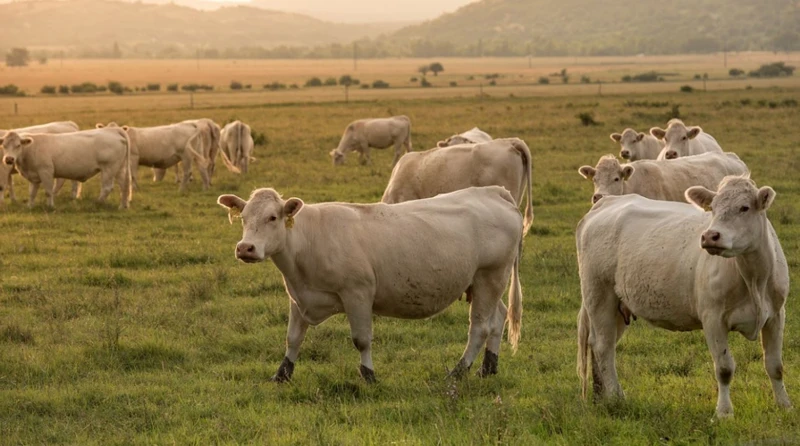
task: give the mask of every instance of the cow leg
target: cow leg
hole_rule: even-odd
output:
[[[34,206],[35,198],[38,192],[39,187],[41,183],[30,182],[29,185],[29,198],[28,207],[31,208]],[[52,189],[51,192],[49,193],[52,193]]]
[[[729,350],[728,341],[728,331],[726,326],[719,321],[713,321],[708,323],[703,323],[703,329],[710,352],[715,366],[715,373],[718,384],[718,397],[716,409],[716,415],[719,419],[733,416],[733,406],[730,397],[730,386],[735,370],[735,362]]]
[[[82,183],[78,181],[73,181],[72,184],[72,194],[71,194],[73,199],[77,199],[80,198],[81,194],[82,187]]]
[[[158,182],[162,181],[166,173],[166,169],[157,168],[153,168],[153,180],[154,182]]]
[[[770,378],[776,403],[779,407],[788,408],[793,407],[785,388],[783,380],[782,348],[785,317],[785,311],[783,307],[778,315],[768,320],[761,332],[761,339],[764,356],[764,363],[767,373]]]
[[[114,184],[114,178],[111,174],[107,166],[106,170],[100,172],[101,180],[101,189],[100,194],[97,200],[98,202],[103,203],[111,192],[112,192]]]
[[[582,290],[585,294],[583,299],[590,322],[589,344],[591,349],[592,370],[594,398],[599,399],[623,398],[624,394],[618,380],[615,358],[616,354],[616,344],[621,336],[620,327],[624,327],[624,318],[618,310],[619,300],[612,290],[607,290],[603,285],[589,286],[582,285]]]
[[[404,151],[403,143],[399,141],[395,144],[394,149],[394,157],[392,161],[392,167],[394,167],[402,155],[403,155]]]
[[[138,154],[130,153],[130,158],[131,183],[133,189],[138,190],[138,164],[139,158]]]
[[[40,173],[40,178],[41,184],[45,191],[47,198],[47,204],[50,208],[54,208],[54,192],[53,194],[54,179],[52,175],[50,174],[41,175]]]
[[[351,330],[351,337],[355,347],[360,352],[361,358],[360,367],[359,371],[364,380],[370,384],[376,382],[374,368],[371,355],[372,329],[372,308],[371,299],[362,298],[355,295],[352,301],[345,301],[345,312],[349,321]]]
[[[210,188],[211,178],[207,169],[204,169],[198,165],[198,171],[200,174],[203,184],[203,190],[207,190]]]
[[[179,190],[181,192],[185,192],[189,183],[191,175],[191,169],[192,163],[191,158],[188,154],[184,154],[184,155],[181,161],[181,165],[183,169],[183,175]]]
[[[9,199],[13,202],[17,201],[16,200],[13,183],[13,179],[12,174],[13,173],[9,172],[7,185],[9,193]]]
[[[483,363],[477,374],[481,377],[486,377],[490,375],[497,374],[497,370],[499,355],[499,351],[507,314],[507,306],[499,299],[491,325],[491,330],[486,345],[486,349],[484,353]]]
[[[120,209],[124,209],[128,208],[131,197],[132,186],[131,185],[131,179],[128,174],[128,167],[124,161],[119,168],[116,176],[116,180],[120,188]]]
[[[294,369],[294,365],[299,355],[299,350],[303,341],[309,325],[303,318],[299,309],[295,303],[291,301],[289,319],[286,342],[286,351],[285,356],[276,373],[271,377],[271,381],[276,382],[285,382],[291,379]]]
[[[55,180],[55,183],[53,191],[54,194],[58,194],[61,189],[66,181],[67,180],[63,178],[59,178]]]

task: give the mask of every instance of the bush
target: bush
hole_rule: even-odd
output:
[[[632,76],[628,75],[626,75],[621,78],[622,83],[623,82],[631,82],[632,80]]]
[[[98,87],[97,85],[97,92],[106,92],[107,90],[107,86],[103,85],[99,85]],[[130,91],[130,89],[126,87],[125,88],[126,91]]]
[[[15,96],[20,94],[18,93],[21,93],[19,89],[16,85],[12,84],[8,84],[8,85],[0,87],[0,95],[7,96]]]
[[[456,81],[450,81],[449,83],[450,87],[457,87],[458,85]]]
[[[46,85],[41,88],[40,92],[43,94],[56,94],[57,88],[56,90],[56,86]]]
[[[115,81],[109,81],[108,84],[108,90],[113,93],[118,95],[122,95],[125,91],[125,87],[119,82]]]
[[[582,77],[581,75],[580,83],[586,84],[590,84],[591,83],[591,79],[589,76],[583,75]]]
[[[432,85],[427,79],[423,77],[421,81],[421,87],[426,87],[424,88],[431,87],[432,87]]]
[[[702,78],[703,77],[699,74],[695,74],[693,77],[694,80],[701,80]]]
[[[471,76],[467,76],[466,79],[466,80],[470,81],[474,80],[474,76],[470,75]]]
[[[737,68],[733,68],[729,70],[729,75],[733,77],[737,77],[742,76],[746,74],[743,70]]]
[[[796,67],[792,66],[789,66],[782,62],[776,62],[774,63],[762,65],[758,70],[750,71],[747,76],[754,77],[774,77],[791,76]]]
[[[688,85],[684,85],[680,87],[680,92],[688,93],[692,93],[694,90],[694,88],[692,86]]]
[[[494,74],[488,74],[484,76],[486,80],[495,79],[499,78],[501,76],[497,73],[492,73]]]
[[[324,81],[324,85],[327,86],[336,86],[337,84],[337,80],[331,76]]]
[[[381,89],[389,88],[389,83],[385,82],[381,80],[377,80],[372,83],[372,88]]]
[[[68,94],[70,93],[70,89],[68,85],[60,85],[58,88],[58,93],[61,94]]]
[[[594,113],[592,112],[582,112],[575,116],[581,121],[582,125],[587,126],[595,126],[600,124],[594,120]]]
[[[266,146],[269,142],[268,138],[265,133],[262,132],[252,131],[252,136],[254,144],[254,145],[259,146]]]
[[[146,90],[149,91],[160,91],[161,89],[161,85],[158,83],[148,83],[146,87]]]
[[[317,77],[314,77],[306,81],[305,86],[306,87],[318,87],[323,85],[323,83],[321,79]]]
[[[237,81],[231,81],[230,85],[230,89],[233,90],[240,90],[243,88],[243,84],[241,82]]]
[[[411,82],[413,83],[418,81],[418,78],[416,77],[411,77],[410,79],[410,83]]]
[[[252,84],[246,84],[244,87],[249,90],[250,89],[252,89]]]
[[[490,86],[496,86],[496,84],[497,84],[495,79],[492,79],[489,83]]]
[[[435,63],[430,64],[429,69],[433,72],[435,76],[438,76],[438,73],[444,71],[444,68],[442,64],[438,62],[433,62]]]
[[[288,87],[291,89],[299,89],[299,85],[297,84],[292,84]]]
[[[96,84],[89,82],[84,82],[86,83],[73,85],[70,88],[71,93],[95,93],[98,91],[98,87]]]
[[[177,83],[173,84],[168,84],[167,87],[167,91],[173,92],[177,92],[179,87]]]
[[[275,91],[283,89],[286,89],[287,87],[286,85],[278,82],[272,82],[274,83],[264,85],[263,88],[268,90]]]
[[[197,84],[193,83],[191,84],[182,85],[181,88],[183,90],[192,92],[200,90],[210,91],[214,90],[212,85],[202,84]]]
[[[368,84],[361,84],[360,87],[362,89],[369,89],[370,87],[370,85]]]
[[[543,76],[539,78],[538,83],[541,84],[549,84],[550,82],[549,78],[544,76]]]

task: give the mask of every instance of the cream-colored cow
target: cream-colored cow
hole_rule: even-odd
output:
[[[249,125],[237,120],[227,124],[222,130],[220,138],[220,148],[223,157],[227,157],[240,171],[247,174],[249,162],[253,159],[252,155],[254,147],[254,143]]]
[[[395,167],[381,201],[389,204],[431,197],[444,193],[475,186],[502,186],[509,190],[517,203],[521,204],[523,197],[527,196],[523,233],[527,234],[533,220],[532,197],[532,159],[530,151],[526,143],[516,137],[475,144],[465,144],[431,149],[423,152],[414,152],[404,155]]]
[[[650,200],[637,195],[607,197],[598,202],[579,223],[576,234],[582,303],[578,318],[578,370],[585,398],[588,385],[588,365],[590,361],[595,399],[623,397],[616,370],[615,348],[627,325],[622,308],[658,327],[673,331],[703,330],[714,364],[718,388],[716,415],[721,418],[734,415],[729,390],[736,366],[728,342],[728,333],[735,330],[753,342],[761,336],[765,365],[778,406],[787,408],[792,406],[783,382],[782,347],[785,314],[784,305],[789,292],[789,270],[779,240],[766,214],[775,197],[775,191],[769,187],[758,188],[747,177],[726,177],[715,192],[700,186],[690,187],[684,195],[695,205]]]
[[[463,144],[472,144],[492,141],[493,139],[489,134],[481,130],[477,127],[473,127],[473,128],[460,134],[454,135],[437,143],[437,147],[445,147]]]
[[[620,157],[627,160],[632,161],[647,159],[657,159],[665,145],[664,142],[649,134],[638,132],[630,128],[626,128],[622,133],[612,133],[610,136],[611,140],[621,144]]]
[[[373,204],[326,203],[306,205],[298,198],[283,199],[272,189],[257,189],[246,201],[234,195],[221,195],[217,202],[242,218],[243,236],[235,249],[236,258],[249,263],[271,258],[282,274],[290,302],[286,355],[273,380],[285,381],[291,378],[302,341],[309,326],[320,324],[334,314],[345,313],[350,323],[352,340],[361,354],[360,373],[367,382],[375,381],[371,352],[373,315],[413,319],[427,318],[439,313],[466,294],[471,306],[468,344],[452,375],[460,376],[466,373],[484,345],[486,350],[479,374],[484,376],[496,373],[498,354],[505,322],[509,322],[509,340],[515,350],[519,339],[522,309],[519,270],[521,247],[522,218],[512,196],[501,186],[465,189],[431,198],[390,205],[381,203]],[[511,276],[508,311],[501,299]]]
[[[660,153],[657,159],[675,159],[681,157],[696,155],[708,152],[723,153],[722,148],[712,136],[702,131],[701,127],[686,127],[684,123],[679,119],[673,119],[668,122],[667,130],[665,130],[655,127],[650,130],[651,135],[660,140],[664,140],[665,146]]]
[[[344,163],[346,154],[351,151],[357,151],[360,155],[361,164],[371,164],[370,148],[383,149],[393,146],[395,151],[392,166],[396,164],[403,153],[403,147],[407,153],[412,151],[412,145],[410,135],[411,123],[409,118],[401,115],[388,118],[363,119],[351,122],[346,128],[338,146],[329,153],[335,165],[340,165]]]

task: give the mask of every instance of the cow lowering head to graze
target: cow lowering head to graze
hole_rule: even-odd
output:
[[[620,157],[630,161],[635,161],[645,159],[657,159],[665,144],[660,140],[651,135],[639,132],[627,127],[622,133],[611,133],[610,139],[620,144]]]
[[[427,318],[439,313],[466,294],[471,307],[467,348],[451,375],[459,377],[467,372],[483,346],[487,348],[479,375],[486,376],[497,372],[498,354],[505,322],[509,323],[509,340],[515,350],[519,340],[522,307],[519,268],[521,249],[522,218],[512,196],[501,186],[465,189],[431,198],[390,205],[334,203],[308,204],[297,198],[283,199],[274,189],[256,189],[247,201],[234,195],[221,195],[217,202],[228,209],[231,221],[238,216],[242,218],[243,235],[235,250],[237,259],[250,263],[270,258],[281,272],[290,301],[290,308],[285,357],[272,380],[281,382],[291,378],[302,341],[309,326],[320,324],[334,314],[345,313],[350,324],[352,340],[361,355],[360,373],[366,381],[373,382],[375,377],[371,354],[373,315],[413,319]],[[501,298],[511,276],[508,310]]]
[[[241,172],[246,174],[248,170],[249,162],[253,159],[252,155],[254,148],[254,142],[250,126],[238,120],[226,124],[222,130],[220,138],[221,153],[224,161],[230,159],[226,163],[230,162]]]
[[[676,158],[696,155],[708,152],[713,152],[722,153],[722,149],[716,140],[710,135],[704,132],[699,126],[688,127],[679,119],[673,119],[668,122],[667,130],[665,130],[655,127],[650,130],[651,135],[660,140],[664,141],[665,145],[657,159],[676,159]]]
[[[789,292],[789,270],[779,240],[766,214],[776,195],[771,187],[758,188],[747,176],[728,176],[715,191],[699,186],[689,188],[684,195],[692,204],[653,201],[637,195],[604,198],[581,220],[576,234],[582,301],[578,319],[578,372],[586,396],[590,361],[595,398],[623,397],[616,373],[615,348],[626,327],[624,310],[659,327],[674,331],[702,330],[713,360],[718,387],[717,418],[734,415],[729,390],[736,366],[728,343],[728,333],[735,330],[751,341],[761,336],[765,366],[778,406],[788,408],[791,404],[783,382],[782,348],[785,313],[784,305]]]
[[[333,149],[329,154],[335,166],[344,163],[346,154],[351,151],[357,151],[360,155],[361,164],[371,164],[370,148],[383,149],[394,147],[395,154],[392,163],[393,167],[404,152],[412,152],[412,146],[410,137],[411,123],[409,118],[401,115],[388,118],[363,119],[351,122],[346,128],[337,148]]]
[[[404,155],[395,167],[381,201],[389,204],[431,197],[444,193],[475,186],[486,186],[495,185],[502,186],[508,190],[517,202],[521,204],[523,197],[527,196],[523,231],[526,235],[533,221],[532,195],[532,159],[530,151],[525,142],[517,138],[495,139],[484,143],[434,148],[423,152],[414,152]]]
[[[489,134],[481,130],[477,127],[473,127],[473,128],[460,134],[454,135],[444,140],[437,143],[437,147],[446,147],[463,144],[472,144],[492,141],[493,139]]]
[[[709,153],[672,160],[641,160],[622,165],[613,155],[602,156],[596,167],[582,166],[579,170],[580,175],[592,181],[594,186],[591,202],[595,203],[605,196],[616,195],[637,194],[657,200],[684,202],[684,191],[691,186],[700,185],[714,189],[726,175],[741,175],[748,172],[747,166],[733,153]]]

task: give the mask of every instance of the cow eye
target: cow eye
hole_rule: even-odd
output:
[[[269,222],[272,222],[276,220],[278,218],[275,216],[270,216],[268,219]]]
[[[684,140],[687,140],[687,136],[683,136],[682,139],[682,140],[686,141]]]
[[[749,206],[743,206],[740,208],[740,212],[744,213],[750,210]]]
[[[621,179],[618,177],[613,180],[616,182],[617,182]]]

